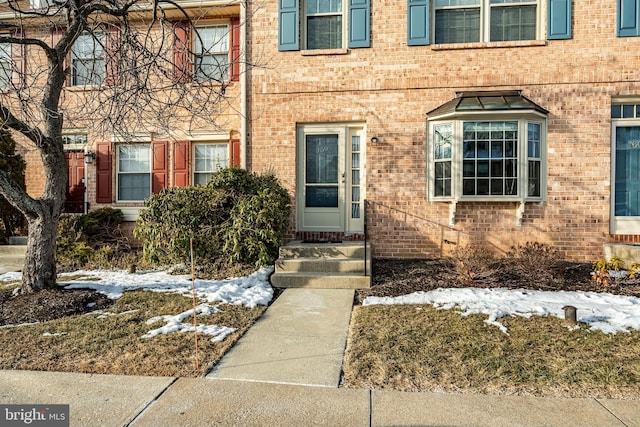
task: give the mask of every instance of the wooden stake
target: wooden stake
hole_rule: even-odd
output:
[[[196,299],[195,282],[194,258],[193,247],[193,240],[194,239],[190,238],[190,247],[191,269],[192,288],[193,310],[194,333],[195,339],[195,367],[197,372],[199,369],[198,344],[197,327],[197,315],[196,311],[197,303]]]

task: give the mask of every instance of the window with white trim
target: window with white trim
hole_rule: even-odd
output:
[[[195,77],[198,82],[208,81],[225,81],[229,79],[229,25],[215,25],[195,28],[194,41],[195,63]]]
[[[427,147],[428,195],[431,200],[456,201],[462,200],[513,201],[541,200],[545,199],[546,175],[546,110],[521,94],[519,90],[507,91],[457,92],[456,97],[428,113],[428,142]]]
[[[117,201],[142,201],[150,196],[151,192],[151,149],[149,144],[127,144],[117,146]]]
[[[541,199],[543,195],[543,172],[544,122],[539,119],[516,118],[512,116],[502,120],[499,113],[479,119],[463,119],[443,122],[437,121],[430,122],[429,167],[429,195],[434,200],[526,200]]]
[[[338,49],[343,47],[343,0],[306,0],[305,14],[304,19],[306,39],[306,49]]]
[[[436,44],[508,41],[535,40],[539,37],[540,31],[539,0],[435,0],[434,26],[434,39]]]
[[[11,84],[12,80],[12,56],[11,54],[12,48],[10,43],[0,43],[0,89],[8,88]]]
[[[81,34],[73,45],[71,53],[72,70],[71,83],[74,86],[100,86],[104,83],[105,69],[104,44],[104,34],[101,32],[95,32],[91,34],[87,33]]]
[[[229,147],[228,143],[195,143],[193,147],[194,164],[193,181],[195,185],[203,185],[207,183],[213,173],[225,168],[229,167]]]

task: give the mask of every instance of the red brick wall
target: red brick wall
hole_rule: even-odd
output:
[[[591,260],[602,255],[602,244],[614,239],[609,235],[611,130],[610,105],[612,97],[640,95],[640,38],[616,38],[616,2],[608,0],[573,1],[573,39],[541,42],[475,44],[462,46],[406,46],[406,0],[372,1],[371,48],[349,50],[340,55],[277,52],[277,2],[262,3],[252,13],[250,48],[253,61],[262,61],[269,66],[252,69],[250,98],[251,114],[249,165],[254,170],[274,170],[291,193],[295,193],[296,123],[366,122],[367,148],[366,161],[367,197],[373,204],[368,225],[376,257],[425,257],[446,252],[451,245],[444,240],[460,243],[488,243],[500,252],[525,241],[540,241],[554,245],[570,259]],[[456,91],[523,89],[523,94],[548,110],[548,168],[547,201],[540,203],[527,203],[521,226],[516,228],[516,204],[512,202],[486,203],[458,202],[455,228],[449,228],[449,204],[426,201],[426,113],[454,97]],[[373,146],[368,140],[376,135],[382,143]],[[294,236],[296,218],[293,214],[290,237]]]

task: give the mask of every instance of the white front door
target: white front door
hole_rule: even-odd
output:
[[[342,125],[305,125],[298,128],[297,201],[299,231],[356,232],[363,230],[364,166],[364,132],[362,127],[353,127]]]

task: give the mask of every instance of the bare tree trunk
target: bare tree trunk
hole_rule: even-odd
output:
[[[23,271],[23,280],[21,288],[21,293],[29,293],[48,288],[55,288],[57,275],[55,253],[56,248],[57,226],[58,223],[57,218],[43,210],[38,217],[29,220],[28,224],[29,228],[27,249]]]

